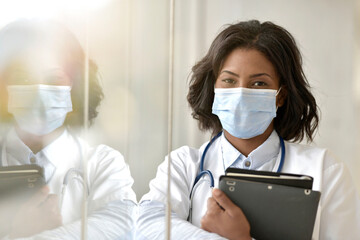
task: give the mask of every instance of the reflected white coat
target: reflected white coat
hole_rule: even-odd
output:
[[[86,142],[69,133],[67,130],[55,140],[38,153],[34,155],[31,151],[16,135],[15,131],[12,129],[9,133],[6,139],[6,165],[11,165],[30,164],[30,158],[35,157],[39,163],[44,163],[45,176],[51,166],[55,166],[55,171],[51,179],[48,184],[50,192],[60,196],[60,192],[65,174],[71,168],[82,170],[82,161],[80,155],[80,147],[86,155],[88,163],[88,185],[89,189],[88,202],[88,239],[132,239],[133,217],[133,212],[136,205],[136,197],[131,187],[133,182],[129,169],[122,156],[119,152],[105,145],[100,145],[94,148],[89,146]],[[70,179],[67,189],[64,195],[64,200],[61,213],[63,218],[63,226],[49,231],[43,232],[28,239],[80,239],[81,233],[81,218],[83,191],[83,187],[82,182],[75,179]],[[19,152],[24,156],[20,162],[14,155],[18,156]]]

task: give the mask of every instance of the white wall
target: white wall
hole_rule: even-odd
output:
[[[175,75],[174,98],[174,129],[173,144],[174,148],[186,145],[197,147],[209,138],[208,134],[201,133],[197,128],[197,124],[191,117],[186,99],[188,79],[191,66],[205,54],[212,41],[225,24],[236,22],[240,20],[258,19],[262,21],[272,21],[288,29],[295,37],[303,54],[305,71],[321,110],[321,121],[319,131],[314,143],[319,146],[329,148],[334,154],[347,163],[356,182],[360,188],[359,123],[360,80],[359,75],[359,52],[359,13],[356,6],[357,2],[349,0],[287,1],[281,0],[263,1],[259,0],[249,1],[229,0],[225,1],[207,0],[182,0],[176,1],[175,16]],[[155,176],[156,169],[167,153],[167,100],[169,4],[166,0],[146,1],[137,0],[125,2],[114,1],[105,14],[99,13],[97,17],[102,21],[109,38],[119,36],[112,41],[103,38],[106,46],[122,49],[117,52],[109,51],[110,55],[105,55],[102,48],[92,50],[96,59],[103,61],[104,87],[107,96],[95,129],[105,133],[100,140],[120,150],[125,154],[135,180],[134,188],[140,198],[148,189],[148,181]],[[94,41],[99,41],[94,34]],[[114,18],[109,17],[110,11]]]
[[[201,133],[197,128],[197,123],[192,119],[186,100],[188,77],[191,67],[205,54],[213,39],[221,30],[223,25],[241,20],[258,19],[262,21],[272,21],[284,27],[294,35],[303,54],[305,71],[321,110],[322,114],[319,131],[314,144],[331,149],[333,153],[346,162],[360,190],[360,142],[359,138],[360,98],[360,0],[295,0],[291,1],[281,0],[264,1],[258,0],[177,0],[175,12],[175,75],[174,98],[174,129],[173,144],[174,148],[186,145],[197,147],[209,138],[208,134]],[[103,76],[105,99],[100,110],[100,115],[92,130],[93,142],[107,144],[121,151],[129,164],[135,183],[134,187],[139,199],[148,189],[148,181],[155,176],[157,166],[162,162],[167,152],[167,103],[169,5],[167,0],[112,0],[100,8],[92,10],[90,21],[90,54],[98,63]],[[57,17],[63,21],[84,41],[84,20],[80,14],[63,12]],[[6,4],[0,2],[0,24],[3,25],[7,20],[1,20],[1,11],[6,11]]]

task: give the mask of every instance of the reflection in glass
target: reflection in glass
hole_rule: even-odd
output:
[[[0,32],[0,111],[2,132],[1,143],[1,190],[9,190],[9,194],[0,194],[0,237],[7,236],[11,238],[20,237],[36,236],[46,239],[80,238],[83,192],[87,193],[88,225],[87,239],[111,239],[128,236],[132,227],[131,214],[136,201],[135,194],[131,188],[133,182],[128,168],[119,152],[105,145],[90,147],[87,142],[79,137],[83,120],[84,106],[84,68],[85,56],[80,44],[70,31],[57,22],[40,20],[19,20],[5,26]],[[98,114],[98,107],[103,97],[103,93],[99,83],[97,65],[89,59],[89,99],[88,120],[91,124]],[[87,176],[83,176],[82,165],[82,157],[87,160]],[[85,178],[88,187],[84,189]]]

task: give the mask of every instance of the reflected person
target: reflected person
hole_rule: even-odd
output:
[[[317,104],[303,71],[301,56],[294,39],[288,31],[274,23],[253,20],[229,25],[215,38],[207,54],[193,66],[188,95],[188,102],[201,129],[212,132],[212,144],[205,143],[198,149],[185,146],[171,152],[171,214],[172,239],[251,239],[250,231],[251,227],[243,211],[230,200],[218,187],[220,177],[228,167],[309,175],[314,178],[313,189],[322,192],[312,239],[358,239],[360,235],[360,204],[359,197],[345,164],[335,158],[325,149],[297,143],[304,139],[312,141],[319,121]],[[165,232],[165,210],[167,186],[167,159],[159,167],[155,178],[150,183],[150,192],[143,196],[141,201],[137,235],[143,239],[161,239]],[[212,191],[210,185],[211,174],[200,175],[200,164],[207,148],[203,169],[212,172],[215,187]],[[281,158],[284,141],[284,159]],[[200,180],[195,183],[198,175]]]
[[[133,180],[127,165],[119,152],[105,145],[92,147],[78,136],[84,120],[84,96],[85,86],[84,69],[85,65],[84,52],[75,36],[61,24],[48,20],[18,20],[7,25],[0,32],[0,94],[1,98],[0,109],[3,123],[8,122],[11,126],[3,137],[1,145],[2,152],[1,165],[6,166],[30,164],[36,164],[43,167],[46,185],[22,204],[14,207],[13,215],[1,217],[6,224],[0,226],[4,238],[31,237],[35,239],[79,239],[81,234],[81,213],[83,196],[82,155],[87,159],[87,181],[88,239],[100,239],[131,238],[132,221],[131,217],[136,198],[132,188]],[[103,93],[100,86],[97,65],[89,60],[89,100],[88,121],[90,126],[98,114],[98,107],[103,97]],[[65,177],[68,182],[66,190],[61,193]]]

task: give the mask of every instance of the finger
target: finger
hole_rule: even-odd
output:
[[[47,219],[49,220],[48,223],[48,228],[51,229],[58,227],[62,225],[62,215],[59,213],[55,214],[50,214],[49,218]]]
[[[238,214],[239,210],[242,212],[240,208],[236,205],[228,198],[226,194],[219,189],[214,188],[212,192],[213,197],[218,204],[227,212],[231,215]]]
[[[54,194],[49,194],[45,202],[52,205],[55,204],[57,205],[59,200],[58,195]]]
[[[49,194],[47,198],[44,202],[39,208],[38,210],[41,212],[43,220],[44,219],[46,219],[46,223],[43,227],[47,229],[52,229],[58,227],[62,225],[62,218],[59,207],[58,202],[59,199],[57,195],[53,194]]]
[[[213,197],[209,197],[211,198],[208,198],[207,203],[207,213],[211,214],[215,214],[222,211],[222,210],[216,201]]]
[[[47,212],[49,212],[57,214],[59,213],[59,199],[57,195],[55,194],[49,194],[47,198],[43,203],[41,207]]]
[[[35,207],[39,205],[44,202],[47,198],[49,192],[49,188],[48,186],[44,186],[35,193],[24,205],[26,205],[28,207]]]
[[[200,225],[201,223],[201,228],[206,231],[210,232],[210,226],[209,219],[207,215],[205,215],[201,218]]]

